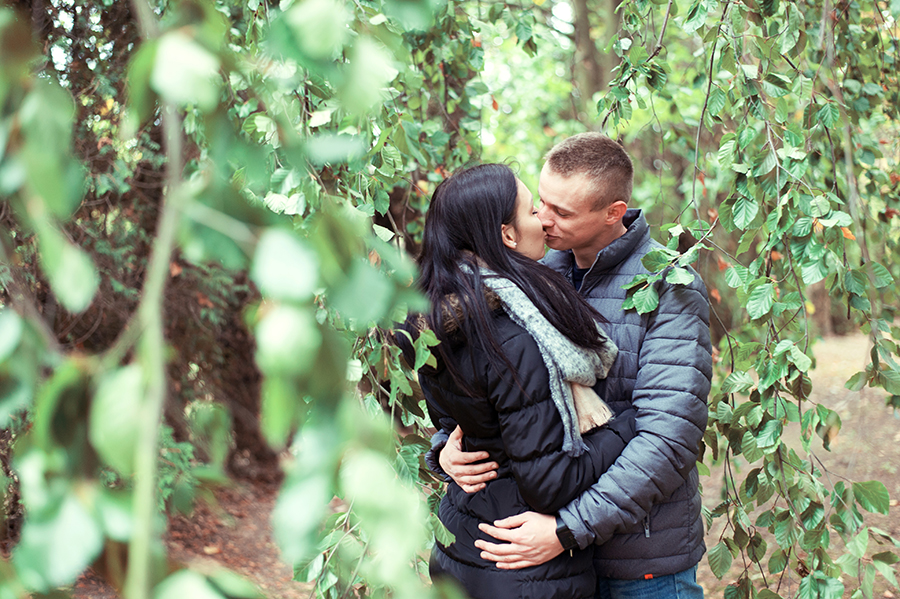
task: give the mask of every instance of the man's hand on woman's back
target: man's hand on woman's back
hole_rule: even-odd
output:
[[[451,434],[446,444],[439,453],[439,462],[442,469],[467,493],[474,493],[484,488],[487,482],[496,478],[498,465],[495,461],[478,463],[489,458],[489,454],[485,451],[473,452],[462,452],[462,442],[463,432],[458,425]]]

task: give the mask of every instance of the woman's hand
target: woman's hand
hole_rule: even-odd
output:
[[[486,487],[486,482],[496,478],[498,465],[496,462],[476,463],[489,458],[489,453],[484,451],[474,452],[462,452],[462,442],[463,432],[458,425],[451,434],[444,448],[440,451],[439,462],[442,469],[467,493],[474,493]]]

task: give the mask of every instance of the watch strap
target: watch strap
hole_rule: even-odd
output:
[[[572,532],[559,515],[556,515],[556,535],[562,546],[563,550],[570,550],[576,548],[578,545],[576,538]]]

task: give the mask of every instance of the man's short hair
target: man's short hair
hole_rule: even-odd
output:
[[[596,199],[593,210],[600,210],[616,201],[628,202],[631,197],[633,182],[633,164],[627,153],[619,143],[600,133],[589,132],[573,135],[555,146],[545,155],[545,160],[551,171],[564,177],[576,175],[584,175],[592,185]]]

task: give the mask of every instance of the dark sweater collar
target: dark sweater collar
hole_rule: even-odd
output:
[[[628,209],[622,220],[626,228],[626,232],[607,246],[598,252],[594,262],[585,276],[584,289],[592,278],[615,267],[633,253],[636,248],[649,237],[649,226],[641,209]],[[572,250],[550,250],[541,262],[560,272],[568,275],[575,266],[575,259]]]

